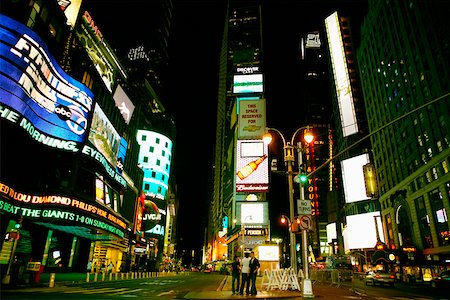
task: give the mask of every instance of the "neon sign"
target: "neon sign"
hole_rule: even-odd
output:
[[[64,196],[48,195],[44,196],[40,195],[33,195],[19,192],[7,185],[0,182],[0,196],[3,196],[13,201],[12,203],[0,200],[0,210],[11,214],[31,218],[39,218],[58,219],[72,221],[100,228],[123,237],[124,235],[123,231],[127,228],[127,223],[123,218],[106,210],[100,206],[93,203],[87,203],[79,200]]]

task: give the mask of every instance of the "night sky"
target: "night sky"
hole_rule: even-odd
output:
[[[177,126],[177,137],[175,149],[173,171],[176,177],[180,204],[179,215],[179,246],[188,251],[192,248],[200,249],[203,245],[208,208],[208,203],[211,197],[213,156],[215,142],[216,108],[218,81],[219,52],[223,29],[226,4],[224,0],[173,0],[174,5],[171,36],[169,41],[170,63],[169,96],[166,105],[167,110],[174,115]],[[368,8],[365,0],[261,0],[263,1],[244,1],[250,3],[262,2],[263,26],[263,64],[265,75],[265,94],[267,101],[267,126],[277,128],[289,137],[296,128],[305,125],[299,123],[302,119],[302,109],[296,104],[302,95],[299,49],[299,40],[306,32],[322,28],[324,19],[337,8],[342,15],[351,16],[351,24],[356,25],[354,35],[359,33],[359,24]],[[137,29],[140,18],[145,17],[145,3],[152,0],[86,0],[85,4],[110,45],[120,43],[121,39],[138,38],[141,31]],[[273,198],[279,198],[279,204],[275,209],[288,215],[286,184],[285,178],[273,178],[273,186],[269,195]]]

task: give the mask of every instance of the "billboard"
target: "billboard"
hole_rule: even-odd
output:
[[[138,130],[136,138],[140,147],[138,160],[138,164],[144,172],[143,186],[143,190],[146,196],[154,199],[165,200],[167,196],[168,184],[169,180],[172,155],[172,149],[173,143],[169,138],[159,133],[147,130]]]
[[[368,213],[346,216],[347,223],[343,230],[344,245],[345,251],[353,249],[357,249],[374,248],[377,242],[377,232],[375,224],[375,218],[379,218],[380,212],[372,212]],[[381,242],[385,241],[383,232],[382,223],[380,219],[376,221]]]
[[[239,112],[238,119],[239,125],[238,138],[246,139],[257,138],[263,136],[265,132],[266,128],[266,112],[265,99],[259,99],[255,100],[239,100]]]
[[[58,0],[57,2],[64,13],[67,19],[67,26],[68,24],[72,30],[75,26],[81,6],[82,0]]]
[[[128,125],[130,121],[135,107],[123,89],[120,84],[117,87],[113,96],[114,101],[126,123]]]
[[[263,91],[263,74],[247,74],[245,75],[234,75],[233,80],[233,92],[234,94],[245,93],[262,93]]]
[[[237,143],[236,170],[236,192],[267,192],[269,184],[269,165],[267,157],[268,157],[268,145],[262,140],[238,140]]]
[[[342,130],[344,137],[354,134],[358,132],[358,128],[355,111],[347,64],[339,21],[338,14],[339,13],[335,12],[325,19],[325,23],[333,71],[334,80],[340,115]]]
[[[269,223],[268,206],[268,202],[256,201],[247,201],[245,202],[237,202],[236,213],[237,217],[237,225],[247,225],[251,226],[258,225],[268,225]]]
[[[92,115],[93,103],[93,94],[88,88],[65,73],[59,66],[57,62],[51,55],[45,43],[32,31],[27,27],[3,15],[0,15],[0,105],[2,113],[2,118],[21,127],[35,140],[50,147],[77,153],[86,139],[88,123]]]
[[[31,194],[18,190],[14,187],[0,181],[0,213],[10,215],[16,218],[24,216],[36,222],[53,223],[68,227],[77,228],[88,227],[105,231],[117,237],[124,238],[128,230],[128,221],[118,214],[98,203],[94,202],[86,202],[64,195],[42,194]]]
[[[95,67],[102,79],[107,89],[112,93],[115,82],[117,82],[118,77],[120,74],[124,80],[128,77],[112,49],[106,42],[101,31],[95,23],[93,19],[87,11],[84,11],[79,25],[76,32],[80,42],[87,52]]]
[[[364,179],[363,166],[369,163],[369,158],[367,153],[341,161],[342,176],[343,180],[345,202],[350,203],[369,199],[366,193],[365,184]]]
[[[95,147],[107,160],[110,164],[117,167],[117,161],[121,140],[120,136],[103,111],[98,104],[96,104],[93,118],[89,134],[89,140]]]

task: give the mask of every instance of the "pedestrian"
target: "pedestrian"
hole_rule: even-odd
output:
[[[258,259],[255,256],[254,252],[252,251],[250,255],[250,261],[249,265],[250,271],[250,279],[251,283],[250,292],[251,295],[255,295],[257,294],[256,283],[256,279],[258,272],[260,268],[260,264]]]
[[[112,261],[111,260],[107,268],[108,274],[109,275],[112,271],[114,267],[114,265]]]
[[[245,251],[244,257],[241,261],[241,278],[240,295],[243,295],[244,287],[246,290],[246,294],[249,295],[250,273],[250,268],[249,263],[250,265],[250,260],[249,253]]]
[[[91,273],[92,269],[92,260],[89,260],[87,264],[87,272],[90,273]]]
[[[234,260],[231,266],[232,280],[232,295],[238,294],[240,285],[240,273],[241,269],[239,257],[236,254],[234,257]]]

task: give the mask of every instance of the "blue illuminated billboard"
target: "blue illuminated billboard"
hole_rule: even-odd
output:
[[[146,196],[156,199],[165,200],[167,194],[172,154],[172,142],[168,137],[156,132],[145,130],[138,130],[136,139],[140,147],[138,160],[138,164],[144,172],[143,186],[142,188]]]
[[[81,148],[80,144],[85,142],[88,132],[88,123],[91,117],[93,108],[93,94],[88,88],[65,73],[51,55],[47,46],[36,34],[27,27],[8,17],[0,14],[0,111],[2,111],[2,117],[24,129],[36,141],[48,146],[75,152]],[[10,117],[4,117],[8,113]]]

